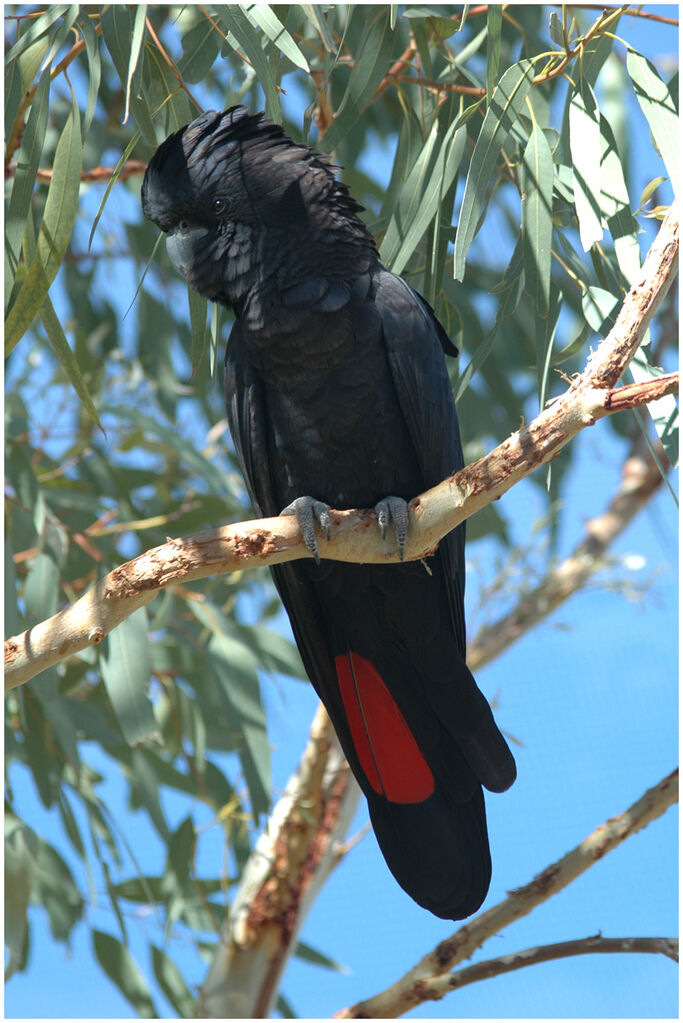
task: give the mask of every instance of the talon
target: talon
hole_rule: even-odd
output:
[[[400,558],[403,562],[404,552],[408,529],[408,506],[406,501],[398,497],[390,496],[375,504],[375,510],[382,539],[386,539],[386,530],[391,521],[394,525]]]
[[[316,564],[320,564],[320,559],[315,527],[316,521],[320,526],[327,540],[329,540],[331,532],[330,506],[307,495],[296,499],[281,511],[280,515],[295,515],[305,544],[314,557]]]

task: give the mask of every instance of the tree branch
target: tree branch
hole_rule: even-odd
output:
[[[467,646],[467,664],[473,672],[487,664],[548,616],[586,583],[588,579],[604,566],[607,550],[649,500],[663,482],[663,477],[648,450],[643,437],[639,432],[623,465],[620,483],[606,510],[586,523],[584,538],[569,557],[553,568],[538,586],[523,594],[514,608],[495,622],[482,628]]]
[[[678,963],[678,940],[674,938],[653,937],[606,938],[599,935],[591,937],[566,941],[527,949],[478,963],[453,973],[433,978],[424,982],[423,990],[424,1000],[439,1000],[450,992],[476,982],[505,974],[531,965],[579,955],[624,953],[661,954]]]
[[[612,330],[591,354],[584,371],[527,426],[521,428],[490,453],[411,501],[406,560],[419,560],[433,552],[444,535],[554,457],[581,430],[617,410],[636,407],[678,390],[677,373],[615,390],[616,383],[637,350],[674,277],[678,255],[678,213],[676,203],[669,210],[652,245],[638,279],[625,298]],[[169,541],[112,570],[75,604],[5,643],[5,689],[11,689],[66,657],[102,641],[108,632],[138,608],[152,601],[160,588],[234,570],[280,563],[311,556],[301,540],[295,517],[280,517],[231,525]],[[359,563],[390,563],[399,560],[391,541],[382,541],[370,527],[376,521],[374,511],[334,511],[332,539],[320,539],[320,552],[323,558]]]
[[[229,921],[197,1001],[196,1016],[206,1018],[268,1018],[279,990],[282,973],[292,953],[304,919],[325,881],[340,859],[338,851],[358,805],[360,790],[350,771],[325,708],[321,703],[312,723],[309,740],[296,773],[289,780],[286,791],[270,815],[266,831],[260,837],[243,874],[239,889],[231,906]]]
[[[334,1018],[396,1018],[432,996],[424,993],[456,965],[468,958],[490,938],[512,923],[526,915],[537,906],[561,890],[628,838],[660,816],[678,799],[678,769],[650,789],[626,811],[608,820],[562,858],[549,866],[526,885],[511,892],[503,902],[476,916],[424,957],[398,981],[384,991],[337,1013]]]

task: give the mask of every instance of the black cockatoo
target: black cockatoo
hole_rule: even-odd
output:
[[[310,680],[327,708],[353,772],[365,794],[378,843],[395,878],[412,898],[439,917],[459,920],[478,909],[489,887],[491,867],[482,787],[501,792],[515,781],[515,762],[465,662],[464,582],[464,525],[449,534],[426,563],[356,565],[317,559],[316,528],[328,528],[327,508],[376,507],[382,530],[390,522],[401,545],[407,520],[405,502],[463,466],[456,412],[443,354],[457,354],[429,304],[405,282],[382,267],[373,238],[357,215],[360,209],[323,155],[288,138],[282,128],[237,105],[222,113],[209,111],[167,138],[148,165],[142,189],[143,212],[166,233],[169,257],[192,288],[235,312],[224,365],[228,421],[252,502],[259,516],[295,513],[315,557],[271,569]]]

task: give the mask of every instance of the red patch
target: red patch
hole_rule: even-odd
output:
[[[336,671],[355,749],[364,772],[372,788],[392,802],[401,803],[420,803],[434,792],[434,778],[398,706],[372,662],[351,651],[348,656],[340,655],[335,658]]]

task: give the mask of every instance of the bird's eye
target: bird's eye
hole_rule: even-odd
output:
[[[224,211],[225,207],[225,201],[220,198],[215,198],[213,202],[213,209],[214,213],[220,214]]]

